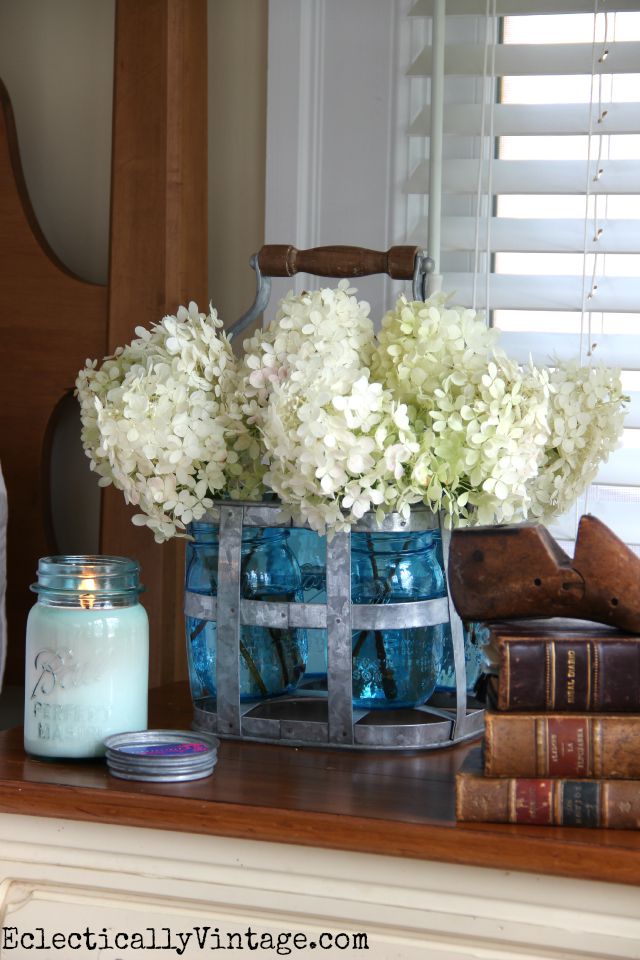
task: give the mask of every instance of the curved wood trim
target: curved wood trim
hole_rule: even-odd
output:
[[[41,228],[30,200],[20,156],[18,135],[13,108],[6,86],[0,78],[0,108],[2,112],[7,141],[7,145],[13,176],[16,191],[19,197],[24,217],[28,224],[35,240],[42,252],[57,270],[69,277],[87,286],[104,289],[104,285],[96,284],[86,281],[69,269],[60,259],[49,244]]]
[[[52,456],[55,433],[59,425],[64,403],[73,393],[70,389],[63,393],[54,406],[43,435],[40,478],[41,476],[41,500],[43,507],[42,523],[46,540],[50,554],[56,554],[60,552],[56,538],[52,512],[51,479]]]
[[[43,236],[27,193],[20,159],[13,113],[5,87],[0,88],[0,338],[3,346],[3,374],[0,386],[0,455],[7,488],[9,508],[8,537],[9,588],[7,592],[8,647],[6,681],[20,685],[24,668],[24,635],[27,613],[33,602],[28,585],[33,582],[38,558],[49,552],[50,544],[45,529],[46,498],[43,493],[48,423],[58,402],[74,385],[76,375],[86,358],[101,356],[106,352],[107,288],[80,280],[60,262]]]

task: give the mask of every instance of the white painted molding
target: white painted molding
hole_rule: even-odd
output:
[[[269,62],[267,100],[267,153],[266,238],[269,243],[291,242],[301,247],[317,245],[318,239],[321,181],[319,170],[322,152],[324,69],[324,26],[325,0],[269,0]]]
[[[290,243],[301,248],[318,245],[318,215],[321,183],[318,169],[321,159],[324,25],[324,0],[269,0],[269,45],[268,64],[265,243]],[[303,276],[298,274],[294,279],[273,280],[271,300],[266,316],[274,316],[276,302],[291,289],[299,292],[304,289]]]
[[[300,6],[300,28],[299,101],[298,108],[299,138],[297,192],[297,216],[296,243],[301,246],[312,247],[320,243],[320,213],[322,201],[322,182],[320,168],[323,152],[324,114],[323,110],[324,94],[324,77],[326,37],[325,32],[325,0],[314,0],[313,4],[304,1]]]
[[[267,128],[266,243],[292,243],[301,248],[329,244],[353,244],[382,249],[407,241],[408,221],[397,213],[407,205],[401,188],[406,175],[407,88],[404,73],[411,52],[407,16],[409,0],[269,0],[269,66]],[[372,303],[373,315],[378,317],[407,286],[378,277],[355,280],[360,296]],[[292,288],[299,290],[319,284],[317,278],[302,277],[273,283],[272,303]]]
[[[264,930],[300,930],[312,934],[324,929],[368,932],[371,960],[422,960],[459,960],[463,958],[560,958],[564,960],[637,958],[640,941],[640,897],[633,887],[287,845],[4,814],[0,819],[0,907],[5,925],[44,926],[49,930],[82,929],[87,925],[127,930],[153,925],[181,930],[198,923],[210,923],[224,929],[241,929],[248,924]],[[337,950],[322,955],[338,956]]]

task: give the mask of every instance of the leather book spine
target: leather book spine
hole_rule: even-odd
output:
[[[640,715],[554,714],[524,714],[488,712],[485,718],[484,754],[486,775],[500,777],[526,777],[640,779]]]
[[[498,637],[499,665],[498,709],[502,710],[529,711],[542,710],[553,711],[640,712],[640,637],[622,640],[586,638],[529,638],[525,639]]]
[[[479,774],[460,772],[456,777],[456,819],[463,821],[514,823],[518,824],[573,826],[627,829],[640,829],[640,793],[636,781],[587,780],[523,778],[496,779]]]

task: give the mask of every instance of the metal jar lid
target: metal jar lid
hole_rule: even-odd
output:
[[[176,730],[148,730],[113,735],[105,739],[106,759],[111,774],[122,779],[161,782],[183,781],[203,778],[212,774],[217,758],[218,739],[209,734]]]

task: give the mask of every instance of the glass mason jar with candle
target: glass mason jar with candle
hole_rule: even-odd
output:
[[[131,559],[103,556],[52,556],[39,560],[37,583],[30,588],[39,595],[27,621],[24,738],[25,751],[38,756],[57,758],[84,758],[104,755],[104,738],[112,734],[147,729],[148,659],[148,621],[146,612],[140,603],[139,565]]]

